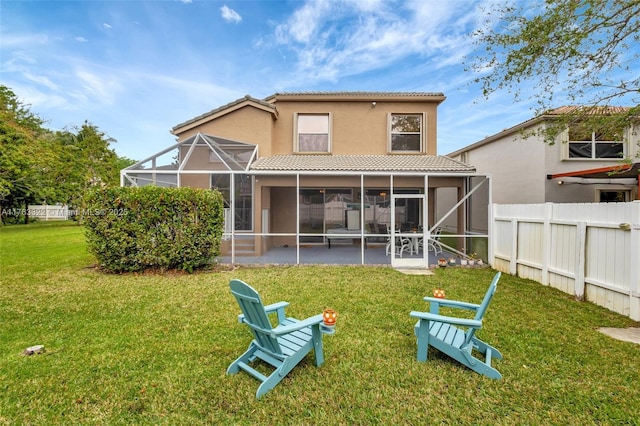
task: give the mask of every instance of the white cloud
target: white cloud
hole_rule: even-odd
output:
[[[292,13],[286,20],[275,27],[273,38],[277,47],[284,47],[295,53],[298,71],[304,72],[307,79],[334,81],[341,76],[347,76],[383,68],[398,60],[407,59],[428,62],[434,68],[461,65],[466,54],[473,48],[472,39],[468,36],[477,20],[478,8],[461,7],[467,2],[434,2],[414,1],[391,6],[383,1],[352,0],[336,1],[319,0],[305,3]],[[253,45],[262,48],[267,47],[268,38],[264,38]]]
[[[222,18],[227,22],[238,23],[242,21],[242,17],[234,10],[230,8],[225,5],[223,5],[220,9]]]
[[[24,72],[23,75],[26,79],[33,82],[46,87],[51,90],[56,91],[58,90],[58,86],[50,80],[50,78],[46,76],[38,75],[31,74],[30,72]]]
[[[332,4],[324,0],[309,2],[294,12],[287,22],[276,27],[276,36],[279,43],[285,44],[291,41],[299,43],[307,43],[312,42],[312,35],[317,32],[318,26],[326,20],[333,8],[333,13],[338,13],[339,7],[336,3]]]
[[[40,110],[53,109],[65,109],[68,105],[68,101],[62,96],[48,91],[43,91],[31,84],[23,84],[17,81],[10,81],[2,84],[7,84],[18,97],[20,100],[34,109]],[[39,111],[33,110],[45,120],[50,118],[48,114],[43,114]]]
[[[112,27],[111,25],[107,23],[103,23],[103,28],[107,29],[111,29]]]
[[[78,69],[75,73],[82,87],[82,95],[87,98],[90,102],[94,102],[98,104],[105,104],[109,105],[114,103],[117,94],[121,86],[117,79],[113,77],[109,78],[95,74],[85,70]]]
[[[75,39],[78,43],[79,42],[83,43],[88,42],[88,39],[84,38],[85,37],[77,36],[79,37],[75,37]]]
[[[20,48],[29,47],[35,45],[44,45],[49,43],[49,37],[44,34],[24,34],[10,35],[2,34],[2,48]]]
[[[35,57],[22,51],[15,51],[10,53],[10,58],[0,63],[0,72],[4,73],[17,72],[21,72],[37,62]]]

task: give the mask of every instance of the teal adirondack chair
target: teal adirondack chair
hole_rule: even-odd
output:
[[[492,359],[503,359],[502,355],[497,349],[482,341],[475,336],[476,331],[482,327],[482,321],[488,306],[496,290],[501,273],[499,271],[494,277],[480,305],[457,301],[428,297],[423,300],[430,302],[430,313],[413,311],[409,315],[418,319],[414,328],[417,339],[417,360],[426,363],[429,345],[434,347],[469,368],[479,373],[494,379],[501,379],[502,375],[497,370],[491,366]],[[459,318],[439,315],[439,306],[459,308],[476,312],[474,319]],[[476,352],[482,355],[482,359],[475,356]]]
[[[313,349],[315,354],[315,362],[317,367],[324,363],[322,339],[322,333],[331,334],[331,330],[322,325],[323,315],[319,314],[301,321],[285,316],[285,308],[290,303],[282,302],[264,306],[258,292],[250,286],[242,281],[235,279],[230,282],[231,292],[235,297],[243,313],[238,316],[239,322],[248,325],[253,335],[254,340],[250,344],[246,352],[233,362],[227,369],[227,374],[236,374],[242,369],[261,382],[255,397],[259,398],[274,387]],[[268,376],[265,376],[249,365],[261,361],[276,369]],[[273,327],[267,315],[274,313],[277,315],[278,326]]]

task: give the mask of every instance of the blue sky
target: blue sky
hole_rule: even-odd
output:
[[[0,83],[7,86],[53,129],[80,125],[87,120],[118,141],[112,146],[119,155],[141,160],[173,144],[176,138],[168,132],[175,125],[249,94],[259,99],[281,91],[398,91],[443,92],[448,99],[438,108],[438,153],[443,155],[533,117],[533,101],[514,103],[510,93],[497,93],[488,100],[482,99],[479,87],[471,82],[477,75],[465,70],[464,57],[473,54],[472,32],[486,16],[481,7],[491,3],[483,0],[423,0],[399,2],[378,0],[316,1],[205,1],[201,0],[129,1],[1,1],[0,8]]]

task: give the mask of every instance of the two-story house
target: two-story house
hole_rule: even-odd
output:
[[[353,244],[353,263],[366,263],[365,253],[379,245],[394,266],[428,267],[428,252],[419,250],[442,219],[436,215],[436,210],[445,210],[457,225],[459,236],[464,235],[464,199],[469,190],[469,180],[481,178],[470,165],[437,154],[437,107],[446,97],[440,93],[359,92],[309,92],[305,93],[277,93],[264,99],[247,96],[176,125],[170,132],[177,137],[178,143],[122,171],[122,184],[139,186],[147,184],[217,188],[224,194],[227,205],[226,229],[223,253],[232,256],[258,256],[273,248],[289,247],[295,263],[300,263],[305,255],[301,248],[317,245],[325,246]],[[415,243],[416,251],[396,253],[396,236],[407,234]],[[447,206],[437,208],[436,188],[449,188],[457,195]]]

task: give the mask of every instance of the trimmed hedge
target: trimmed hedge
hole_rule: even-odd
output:
[[[142,271],[149,269],[191,271],[211,264],[220,253],[220,245],[224,224],[224,207],[222,195],[216,190],[188,188],[164,188],[152,186],[138,188],[125,187],[90,190],[84,197],[85,207],[81,212],[85,225],[89,251],[96,256],[100,267],[107,271],[116,273]]]

